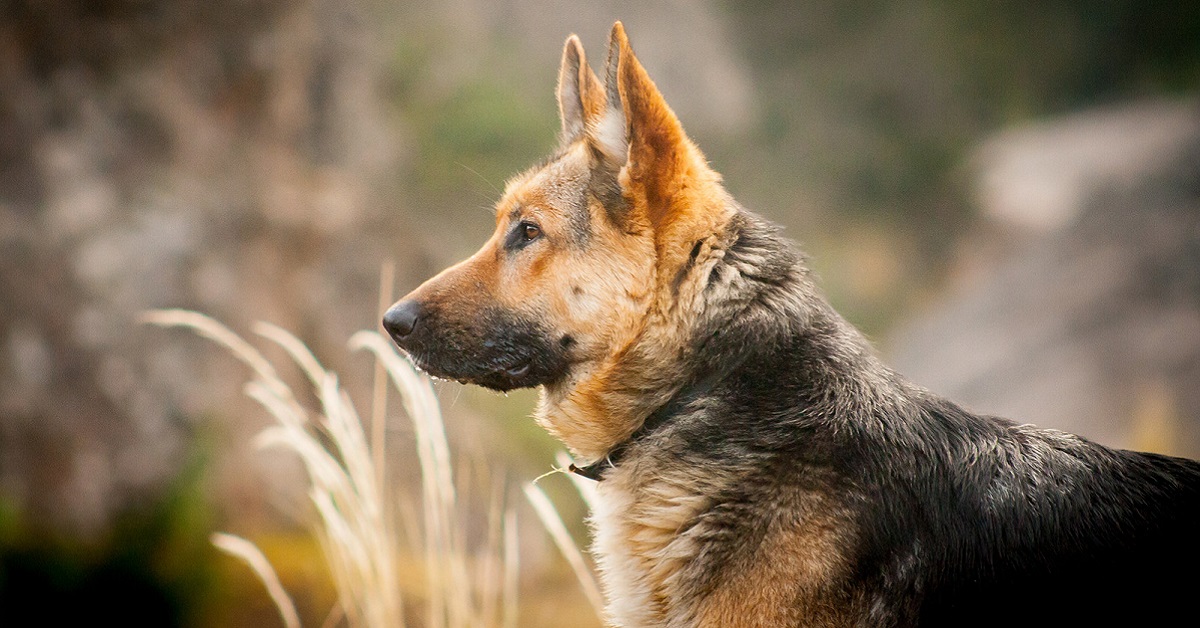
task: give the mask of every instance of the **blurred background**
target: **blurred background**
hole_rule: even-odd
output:
[[[207,534],[222,529],[252,538],[277,567],[307,626],[324,622],[336,595],[307,526],[306,477],[293,455],[255,449],[252,438],[273,419],[241,391],[250,373],[223,351],[192,335],[139,324],[140,311],[181,306],[205,312],[245,335],[254,321],[268,321],[298,334],[357,399],[370,396],[373,362],[345,348],[352,332],[378,328],[381,268],[393,262],[397,274],[382,290],[395,297],[478,247],[492,229],[491,210],[505,179],[553,149],[558,126],[554,87],[563,39],[577,32],[599,70],[612,20],[623,20],[641,60],[738,200],[778,223],[807,251],[834,306],[872,337],[888,361],[915,381],[977,410],[1083,434],[1106,444],[1200,457],[1200,3],[1163,0],[956,2],[941,0],[800,0],[546,3],[523,0],[423,2],[300,0],[0,0],[0,625],[30,607],[56,618],[111,616],[163,625],[276,626],[279,616],[248,569],[210,547]],[[475,388],[438,384],[463,502],[483,516],[496,493],[515,504],[521,521],[520,626],[599,624],[515,487],[550,469],[558,447],[528,419],[534,393],[497,396]],[[420,481],[406,421],[394,419],[387,432],[392,485],[402,495]],[[582,543],[584,508],[562,478],[542,482]]]

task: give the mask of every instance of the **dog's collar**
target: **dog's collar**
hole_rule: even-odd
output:
[[[715,384],[735,369],[745,358],[745,354],[739,359],[729,361],[724,368],[716,369],[705,376],[684,386],[662,405],[655,409],[646,419],[641,426],[626,439],[615,446],[604,456],[592,463],[583,467],[579,467],[573,464],[569,465],[568,470],[576,475],[596,481],[601,481],[604,470],[616,467],[634,444],[652,434],[681,412],[689,404],[707,394]]]
[[[569,465],[568,470],[577,475],[596,481],[600,481],[604,470],[611,467],[615,468],[625,455],[633,444],[655,431],[696,395],[686,395],[686,402],[683,393],[691,388],[685,386],[663,405],[659,407],[647,417],[643,424],[626,439],[615,446],[604,456],[592,463],[583,467],[579,467],[574,464]]]

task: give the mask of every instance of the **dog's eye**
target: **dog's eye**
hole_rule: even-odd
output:
[[[537,238],[541,235],[541,229],[537,225],[530,223],[522,223],[519,228],[522,239],[526,242],[529,242]]]
[[[522,221],[513,226],[506,237],[505,244],[505,249],[513,252],[518,251],[543,236],[541,228],[536,224],[530,222]]]

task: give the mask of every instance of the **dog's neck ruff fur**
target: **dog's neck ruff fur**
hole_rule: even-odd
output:
[[[605,455],[590,464],[581,467],[571,463],[567,470],[580,476],[597,482],[601,480],[605,471],[611,468],[616,468],[632,445],[640,439],[653,432],[671,418],[672,412],[678,405],[685,391],[681,390],[676,396],[653,412],[629,438],[617,444]]]
[[[597,482],[601,480],[605,471],[617,467],[632,446],[668,423],[692,401],[708,393],[714,385],[740,365],[742,360],[738,359],[727,364],[718,370],[710,373],[702,378],[679,389],[667,402],[655,409],[629,437],[617,444],[604,456],[588,465],[580,467],[572,463],[568,469],[572,473]]]
[[[674,391],[610,455],[583,469],[600,480],[593,520],[595,551],[610,605],[608,611],[610,624],[628,628],[657,626],[732,625],[717,618],[701,625],[702,598],[682,584],[682,574],[705,555],[700,538],[709,533],[702,513],[712,513],[721,496],[761,483],[761,478],[749,481],[745,458],[721,452],[746,446],[731,438],[739,429],[714,423],[713,404],[754,381],[763,386],[792,379],[803,370],[804,398],[821,407],[825,398],[839,396],[832,388],[839,385],[853,398],[896,398],[865,392],[866,388],[891,386],[887,370],[876,360],[863,338],[819,297],[800,256],[772,225],[732,204],[734,214],[718,246],[697,255],[698,263],[680,283],[681,292],[692,291],[696,298],[677,314],[689,313],[686,338],[679,340],[677,360],[652,371]],[[813,582],[825,582],[839,567],[834,538],[819,535],[803,539],[813,551],[798,574]],[[734,420],[747,425],[766,420],[759,407],[743,407]],[[786,369],[763,372],[764,365],[786,363],[797,372]],[[850,381],[841,381],[832,371],[844,373]]]

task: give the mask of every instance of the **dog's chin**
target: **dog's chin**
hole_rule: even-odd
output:
[[[436,378],[451,380],[466,384],[473,384],[499,392],[505,392],[516,389],[537,387],[554,381],[561,378],[562,374],[552,373],[548,365],[539,363],[531,357],[523,357],[494,362],[484,361],[477,365],[473,364],[463,369],[462,365],[450,366],[417,354],[409,353],[410,358],[419,369]]]

